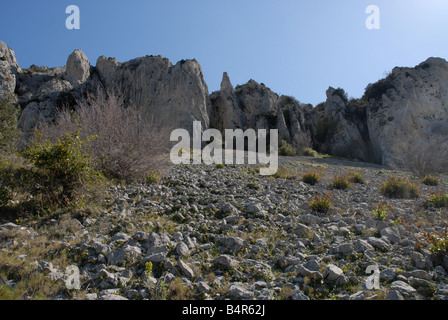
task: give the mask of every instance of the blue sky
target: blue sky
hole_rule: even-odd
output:
[[[325,100],[325,92],[329,86],[344,88],[351,97],[361,97],[367,84],[378,80],[395,66],[414,66],[430,57],[448,58],[448,0],[440,0],[213,0],[67,0],[3,0],[0,13],[0,39],[14,49],[20,66],[28,67],[32,64],[52,67],[65,65],[68,55],[76,49],[83,49],[93,66],[99,56],[115,57],[122,62],[145,55],[161,55],[168,58],[174,63],[182,59],[197,59],[201,64],[210,92],[219,90],[223,72],[228,72],[233,85],[243,84],[252,79],[264,84],[279,94],[290,95],[305,103],[317,104]],[[81,30],[69,30],[65,28],[66,6],[76,4],[81,12]],[[364,24],[368,16],[365,12],[368,5],[377,5],[381,11],[380,30],[368,30]]]

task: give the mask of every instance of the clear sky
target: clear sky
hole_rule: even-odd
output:
[[[368,83],[375,82],[396,66],[414,66],[430,57],[448,58],[448,0],[233,0],[38,0],[3,0],[0,9],[0,39],[14,49],[20,66],[25,68],[33,64],[53,67],[65,65],[68,55],[76,49],[82,49],[94,66],[99,56],[115,57],[121,62],[147,55],[161,55],[170,59],[174,64],[181,59],[197,59],[201,64],[210,92],[219,90],[223,72],[228,72],[233,85],[243,84],[252,79],[269,87],[276,93],[294,96],[301,102],[316,104],[325,100],[325,92],[329,86],[345,88],[350,97],[361,97]],[[73,4],[80,8],[80,30],[68,30],[65,25],[66,7]],[[364,24],[368,16],[366,9],[371,4],[380,8],[380,30],[368,30]]]

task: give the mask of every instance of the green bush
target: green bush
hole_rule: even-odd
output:
[[[373,213],[373,217],[378,220],[383,221],[386,219],[388,213],[391,208],[392,207],[385,202],[381,202],[375,207],[377,208],[372,211]]]
[[[352,183],[360,184],[364,184],[365,182],[363,177],[361,173],[357,172],[350,172],[348,175],[348,181],[350,181]]]
[[[162,174],[161,171],[157,170],[157,171],[150,170],[150,171],[146,176],[146,183],[151,184],[155,184],[159,183],[162,178]]]
[[[46,180],[41,185],[43,192],[52,197],[58,202],[64,201],[69,202],[76,199],[79,189],[85,184],[93,182],[101,177],[100,173],[93,169],[94,165],[92,160],[90,154],[84,146],[88,140],[92,139],[93,137],[84,140],[80,139],[80,131],[79,129],[73,134],[67,133],[54,143],[47,140],[42,143],[38,133],[38,139],[33,142],[25,152],[23,152],[23,156],[39,170],[41,175]]]
[[[393,85],[393,81],[395,76],[392,72],[389,76],[376,82],[377,83],[370,84],[366,87],[365,92],[362,98],[364,100],[368,102],[373,99],[374,100],[380,100],[382,97],[382,95],[387,93],[389,89],[393,89],[396,87]]]
[[[317,184],[320,180],[320,174],[314,171],[308,171],[310,172],[306,172],[302,177],[302,181],[308,184],[313,185]]]
[[[349,102],[348,101],[348,95],[345,91],[345,90],[341,88],[338,88],[334,90],[333,95],[334,96],[336,95],[340,97],[344,102],[345,103]]]
[[[335,120],[331,118],[325,118],[319,122],[317,126],[316,135],[316,140],[321,143],[325,143],[333,137],[337,131],[338,126],[338,122]]]
[[[439,185],[439,180],[437,178],[430,175],[427,175],[420,181],[424,184],[428,186],[435,186]]]
[[[344,189],[349,189],[351,186],[349,181],[346,177],[342,176],[335,176],[332,182],[331,183],[331,187],[335,189],[346,190]]]
[[[19,108],[18,108],[11,103],[11,99],[7,97],[0,97],[0,153],[7,153],[11,152],[14,147],[15,143],[20,135],[20,132],[17,127],[18,125]]]
[[[445,194],[441,193],[432,196],[428,199],[427,199],[425,203],[425,207],[444,208],[448,208],[448,194]]]
[[[317,151],[316,151],[311,148],[305,148],[302,153],[303,156],[310,157],[318,157],[318,155],[319,155]]]
[[[423,238],[425,243],[429,248],[431,252],[439,256],[440,257],[447,255],[448,251],[448,231],[446,227],[442,233],[424,233]]]
[[[279,151],[279,155],[284,156],[294,156],[297,154],[295,149],[294,149],[292,145],[291,145],[287,142],[283,140],[280,143]]]
[[[325,213],[329,211],[331,207],[331,195],[329,192],[328,194],[315,196],[308,204],[311,209],[315,212],[321,213]]]
[[[391,176],[381,187],[380,189],[383,195],[392,198],[404,199],[419,198],[419,190],[418,186],[411,182],[407,180],[399,178],[395,176]]]

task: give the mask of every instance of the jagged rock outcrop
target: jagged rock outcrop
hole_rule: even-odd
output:
[[[50,122],[55,120],[61,108],[66,107],[74,108],[78,100],[84,97],[87,92],[94,92],[98,90],[105,92],[113,92],[123,96],[125,103],[139,108],[144,118],[150,123],[156,123],[174,128],[184,128],[192,132],[192,121],[201,121],[204,129],[209,127],[210,98],[208,88],[204,80],[201,67],[196,60],[183,60],[174,65],[166,58],[150,56],[135,59],[121,64],[114,58],[99,57],[96,67],[91,67],[88,59],[81,50],[75,50],[68,58],[66,66],[54,68],[32,66],[28,69],[20,70],[15,59],[14,52],[1,42],[0,67],[0,92],[11,93],[16,93],[22,110],[19,125],[22,130],[28,133],[41,124]]]
[[[302,104],[294,98],[287,96],[282,96],[280,99],[278,108],[279,112],[279,122],[278,129],[280,138],[290,143],[295,149],[301,151],[305,148],[312,146],[310,119],[311,113],[313,109],[311,105]],[[286,127],[282,126],[283,119]]]
[[[14,93],[15,88],[16,84],[17,75],[21,70],[17,63],[14,51],[8,47],[4,42],[0,41],[0,94],[10,94]]]
[[[275,128],[277,123],[278,105],[279,96],[268,88],[263,84],[259,84],[255,81],[251,80],[246,84],[233,88],[227,73],[224,73],[221,85],[221,91],[211,94],[212,107],[211,111],[212,119],[212,123],[218,130],[231,129],[246,129],[250,128],[257,129],[264,129]]]
[[[22,108],[22,112],[19,121],[19,126],[25,133],[29,133],[42,124],[54,121],[62,108],[75,106],[77,100],[82,98],[84,92],[94,90],[98,82],[97,76],[87,78],[83,77],[77,78],[83,72],[76,72],[65,67],[57,67],[53,68],[43,67],[39,67],[34,65],[27,69],[23,69],[18,75],[15,91],[18,97],[18,102]],[[70,62],[79,65],[76,62]]]
[[[367,104],[359,100],[347,100],[344,90],[330,87],[326,92],[327,98],[326,102],[316,107],[311,113],[311,124],[314,144],[320,152],[348,158],[356,159],[368,162],[372,162],[372,151],[371,144],[366,125],[366,110]]]
[[[239,105],[239,99],[232,84],[231,83],[227,72],[224,72],[221,84],[221,90],[212,94],[211,98],[212,104],[210,120],[211,120],[210,125],[222,132],[226,129],[234,129],[243,128],[247,121],[246,117]]]
[[[300,150],[310,145],[311,143],[307,121],[307,114],[312,108],[299,103],[297,100],[287,96],[280,96],[273,92],[267,87],[252,80],[245,84],[234,88],[231,83],[228,74],[224,73],[220,91],[214,92],[211,96],[212,107],[211,110],[211,126],[222,131],[226,129],[277,129],[279,130],[279,138],[292,144],[296,149]]]
[[[149,121],[153,118],[159,123],[165,124],[174,128],[183,128],[192,132],[192,121],[201,121],[204,130],[209,127],[209,118],[210,100],[208,88],[204,80],[201,67],[196,60],[182,60],[173,66],[167,58],[148,56],[121,63],[112,58],[100,57],[97,62],[96,70],[100,80],[106,91],[119,92],[123,94],[127,104],[135,106],[141,110],[144,117]]]

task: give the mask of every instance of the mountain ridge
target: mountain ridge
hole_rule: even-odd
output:
[[[145,118],[157,117],[160,123],[192,131],[192,121],[201,121],[203,130],[213,127],[219,129],[278,129],[280,138],[300,152],[308,146],[322,153],[385,165],[396,164],[402,154],[397,146],[404,143],[403,137],[423,143],[436,139],[448,140],[448,132],[444,124],[448,119],[448,62],[441,58],[431,57],[414,67],[396,67],[383,79],[368,85],[364,94],[360,99],[349,99],[343,89],[328,87],[326,101],[316,106],[301,103],[292,97],[277,94],[265,85],[252,80],[243,85],[233,86],[229,74],[224,72],[220,90],[210,93],[199,62],[194,59],[182,60],[173,65],[169,59],[159,56],[148,56],[136,58],[126,62],[118,62],[116,58],[99,57],[96,66],[92,66],[82,50],[75,50],[68,58],[66,66],[53,68],[32,66],[22,70],[16,61],[14,51],[0,40],[0,93],[15,94],[17,103],[21,106],[20,128],[27,133],[40,125],[54,120],[62,106],[76,107],[76,103],[85,93],[97,90],[119,92],[123,95],[126,103],[137,107]]]

